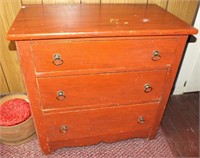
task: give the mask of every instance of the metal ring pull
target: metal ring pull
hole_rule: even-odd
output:
[[[63,91],[59,91],[58,90],[56,99],[61,101],[65,99],[67,97],[65,96]]]
[[[145,121],[144,117],[143,116],[139,116],[141,117],[138,117],[138,122],[139,124],[143,124]]]
[[[63,64],[63,60],[61,58],[60,54],[56,53],[55,55],[54,53],[53,59],[54,59],[52,63],[57,66],[59,66]]]
[[[151,92],[153,88],[149,85],[151,84],[148,84],[148,83],[144,85],[144,92],[147,93]]]
[[[161,57],[159,51],[155,50],[154,52],[153,50],[152,59],[153,61],[157,61],[160,60]]]
[[[62,133],[66,133],[68,130],[68,129],[67,125],[62,125],[60,128],[60,132]]]

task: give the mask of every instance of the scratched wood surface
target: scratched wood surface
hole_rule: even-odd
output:
[[[194,34],[195,32],[191,26],[168,13],[167,11],[162,9],[156,5],[149,4],[148,7],[146,5],[132,4],[122,4],[114,5],[104,4],[100,5],[92,4],[83,4],[80,9],[80,5],[74,5],[70,7],[66,7],[65,5],[58,5],[54,6],[50,5],[42,6],[44,5],[35,5],[27,6],[19,12],[17,18],[8,33],[6,37],[10,40],[16,40],[51,39],[65,38],[66,39],[73,38],[92,37],[124,37],[157,35],[165,35]],[[47,14],[44,14],[44,10],[48,10]],[[33,15],[32,12],[37,12],[37,14]],[[34,21],[29,19],[30,15]],[[154,13],[155,14],[151,14],[153,9]],[[123,11],[128,10],[127,13]],[[53,8],[52,12],[49,11]],[[70,13],[74,12],[74,14]]]
[[[185,0],[14,0],[16,1],[10,0],[0,0],[0,23],[2,27],[0,27],[0,38],[1,42],[0,49],[0,63],[1,67],[0,74],[1,72],[0,85],[0,94],[12,93],[21,92],[25,92],[26,90],[24,86],[24,82],[23,80],[15,47],[13,42],[6,40],[6,34],[13,21],[22,5],[29,4],[65,4],[88,3],[138,3],[149,4],[154,3],[169,11],[188,23],[192,24],[195,14],[198,3],[198,0],[189,0],[191,1]]]

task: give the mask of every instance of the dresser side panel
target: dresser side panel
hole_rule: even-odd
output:
[[[34,121],[35,129],[36,127],[36,132],[40,142],[40,144],[42,148],[45,153],[49,153],[50,151],[50,149],[48,143],[48,139],[46,136],[46,131],[43,126],[42,112],[39,106],[39,101],[40,103],[39,96],[40,96],[38,88],[36,79],[34,63],[33,63],[31,51],[30,46],[30,42],[28,41],[18,41],[16,42],[17,50],[18,54],[22,71],[26,86],[27,93],[31,106],[32,116]]]

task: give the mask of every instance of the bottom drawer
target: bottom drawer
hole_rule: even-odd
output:
[[[60,140],[64,140],[77,139],[93,137],[98,136],[103,140],[104,136],[109,135],[134,131],[150,129],[152,126],[156,113],[158,105],[157,103],[154,104],[130,105],[118,107],[113,107],[98,109],[94,109],[78,111],[59,113],[51,114],[53,113],[46,113],[44,117],[46,123],[47,129],[47,135],[51,141]]]

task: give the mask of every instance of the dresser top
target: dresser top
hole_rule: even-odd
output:
[[[139,4],[79,4],[77,5],[27,5],[22,7],[7,35],[8,40],[21,40],[44,39],[49,39],[91,37],[125,37],[130,36],[171,35],[186,35],[198,33],[196,29],[184,22],[165,10],[156,5],[148,4],[149,5]]]

